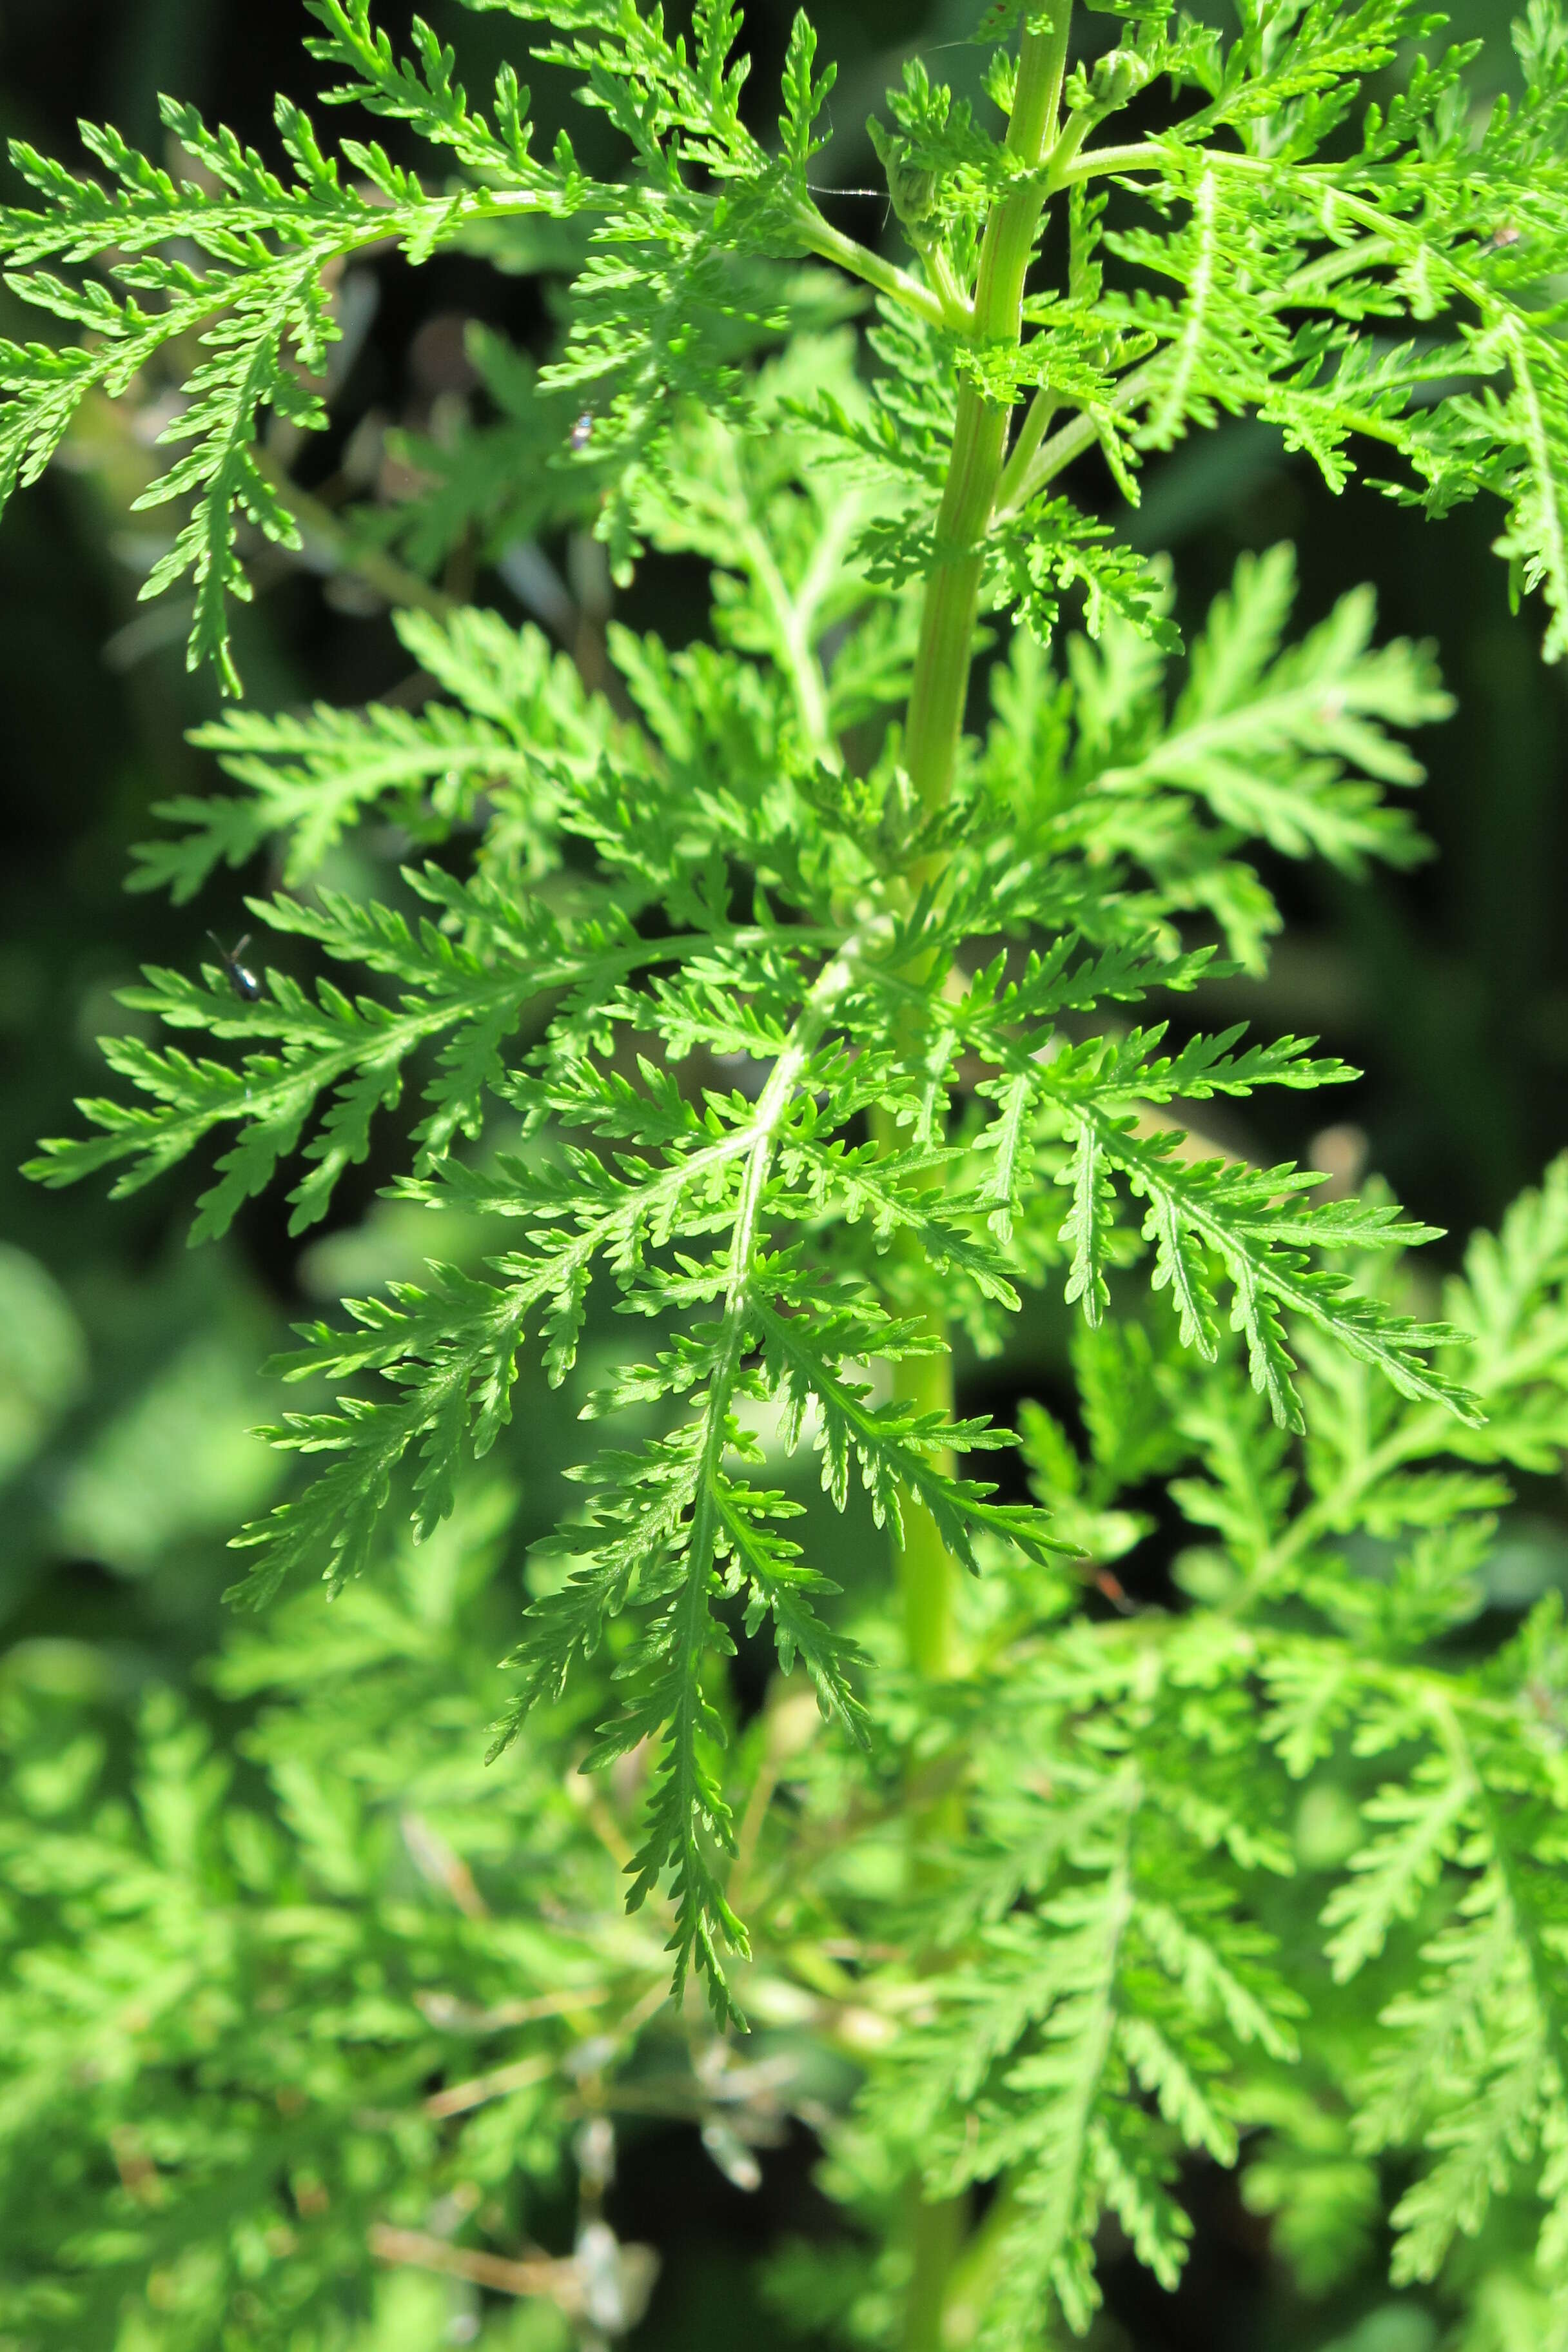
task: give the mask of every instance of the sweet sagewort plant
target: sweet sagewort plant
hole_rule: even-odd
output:
[[[300,543],[276,426],[321,428],[345,257],[507,247],[520,223],[570,285],[559,352],[538,373],[493,337],[479,346],[496,420],[423,456],[428,495],[339,525],[347,559],[414,585],[396,625],[430,699],[267,718],[238,708],[199,733],[237,790],[174,803],[135,879],[184,898],[276,844],[283,887],[248,900],[258,993],[226,970],[149,970],[87,1139],[48,1144],[32,1172],[56,1185],[115,1168],[123,1191],[218,1144],[198,1238],[278,1181],[303,1233],[405,1097],[416,1104],[398,1197],[427,1211],[430,1269],[303,1331],[275,1442],[305,1458],[290,1499],[240,1536],[256,1622],[215,1669],[229,1697],[265,1699],[240,1780],[172,1696],[149,1706],[130,1804],[90,1722],[10,1691],[0,2120],[6,2347],[305,2347],[594,2341],[637,2325],[658,2251],[621,2245],[604,2215],[617,2114],[688,2116],[741,2184],[795,2115],[822,2137],[843,2238],[780,2256],[769,2289],[814,2340],[1026,2347],[1098,2327],[1097,2259],[1127,2244],[1167,2287],[1182,2269],[1194,2166],[1231,2167],[1308,2294],[1382,2261],[1469,2346],[1568,2346],[1568,1631],[1548,1602],[1495,1654],[1462,1638],[1514,1472],[1555,1472],[1568,1439],[1568,1163],[1518,1204],[1434,1310],[1398,1209],[1202,1143],[1204,1105],[1351,1077],[1303,1041],[1168,1029],[1201,975],[1264,968],[1279,917],[1248,845],[1358,873],[1418,856],[1407,733],[1448,708],[1426,650],[1374,639],[1364,592],[1293,637],[1289,551],[1248,560],[1184,650],[1166,580],[1098,511],[1187,434],[1253,413],[1341,486],[1361,464],[1432,512],[1493,497],[1514,582],[1545,601],[1548,656],[1568,650],[1568,9],[1535,0],[1515,32],[1525,95],[1482,112],[1413,0],[1240,0],[1228,35],[1152,0],[994,7],[984,120],[911,64],[874,134],[908,266],[832,226],[810,179],[833,73],[795,19],[776,135],[752,128],[735,10],[700,0],[686,38],[628,0],[560,0],[535,37],[621,142],[619,167],[536,155],[510,66],[481,110],[421,23],[402,57],[358,0],[310,0],[325,91],[433,149],[424,173],[279,100],[278,167],[171,101],[176,173],[89,129],[90,175],[14,149],[37,203],[3,215],[9,286],[67,332],[0,351],[5,486],[39,474],[85,398],[184,380],[149,508],[179,520],[148,587],[191,596],[191,656],[238,688],[225,618],[258,541]],[[679,650],[614,624],[576,650],[420,587],[461,537],[485,554],[590,524],[623,580],[679,556],[712,565],[711,636]],[[954,1409],[953,1345],[995,1352],[1041,1287],[1074,1302],[1082,1443],[1039,1407],[1014,1433]],[[580,1500],[531,1558],[520,1623],[494,1580],[546,1411],[537,1367],[580,1413]],[[1112,1606],[1157,1481],[1188,1529],[1171,1608]],[[742,1725],[725,1660],[771,1623],[781,1678]],[[362,876],[398,840],[382,898],[314,880],[356,827]],[[886,1549],[841,1595],[829,1506]]]

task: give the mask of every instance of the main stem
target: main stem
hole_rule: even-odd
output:
[[[907,721],[907,761],[923,808],[934,813],[951,793],[960,741],[984,558],[984,544],[1002,470],[1010,412],[966,384],[959,394],[952,449],[938,521],[936,562],[927,587]],[[991,216],[984,236],[976,283],[972,340],[1016,346],[1021,333],[1023,289],[1046,192],[1032,178],[1015,186]],[[1006,144],[1009,153],[1030,173],[1037,171],[1055,135],[1065,68],[1072,0],[1059,0],[1050,31],[1025,34]]]
[[[906,761],[921,806],[929,815],[941,810],[951,797],[959,754],[989,527],[1005,456],[1010,411],[965,385],[959,394],[952,446],[938,522],[935,562],[927,583],[906,726]],[[1071,0],[1056,0],[1048,30],[1025,33],[1006,145],[1011,157],[1032,176],[1016,184],[992,215],[982,244],[971,331],[974,341],[1016,347],[1021,336],[1024,286],[1045,199],[1044,161],[1057,135],[1071,16]],[[904,1499],[904,1535],[898,1559],[910,1664],[921,1678],[941,1681],[955,1672],[954,1627],[955,1569],[926,1509],[911,1495]],[[906,2208],[912,2261],[903,2334],[904,2352],[941,2352],[944,2307],[967,2231],[967,2200],[928,2203],[912,2181]],[[894,1396],[917,1410],[953,1417],[953,1382],[945,1325],[934,1313],[925,1319],[937,1351],[894,1366]],[[923,1824],[917,1819],[910,1831],[918,1842]]]
[[[1010,411],[965,385],[959,394],[952,446],[938,522],[936,560],[926,587],[906,728],[906,761],[922,810],[934,814],[952,793],[966,703],[984,560],[984,540],[991,520],[1005,458]],[[1050,29],[1025,34],[1006,144],[1010,155],[1033,176],[1017,184],[991,215],[982,246],[974,299],[973,341],[1016,346],[1021,335],[1024,284],[1046,195],[1040,168],[1056,134],[1068,50],[1072,0],[1058,0]],[[953,1566],[927,1512],[911,1497],[906,1507],[900,1569],[910,1662],[924,1676],[939,1680],[952,1672]],[[931,1318],[932,1336],[942,1342],[939,1355],[908,1360],[895,1370],[894,1395],[921,1410],[952,1412],[952,1381],[944,1327]]]

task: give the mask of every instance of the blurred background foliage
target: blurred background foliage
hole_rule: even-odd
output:
[[[119,1204],[91,1192],[33,1192],[10,1171],[101,1079],[93,1037],[127,1023],[112,998],[145,959],[189,965],[245,929],[242,898],[266,873],[225,874],[191,905],[125,891],[131,844],[157,835],[152,803],[216,781],[186,733],[215,712],[212,681],[184,672],[183,613],[135,601],[153,552],[132,500],[148,473],[156,397],[135,417],[100,413],[0,534],[0,1684],[124,1715],[165,1684],[189,1694],[221,1743],[242,1751],[253,1700],[243,1673],[204,1665],[225,1642],[226,1538],[289,1474],[247,1432],[279,1402],[258,1368],[299,1314],[412,1269],[421,1252],[420,1213],[376,1202],[384,1162],[354,1171],[326,1230],[293,1244],[278,1202],[255,1202],[226,1245],[186,1251],[194,1169]],[[1539,615],[1511,617],[1484,506],[1435,528],[1360,489],[1335,500],[1267,427],[1232,425],[1178,451],[1151,476],[1137,536],[1175,558],[1180,609],[1190,616],[1228,579],[1239,549],[1297,543],[1306,623],[1357,580],[1376,584],[1383,633],[1435,637],[1458,715],[1423,743],[1430,864],[1353,886],[1321,873],[1270,875],[1292,918],[1266,980],[1217,985],[1204,1011],[1316,1034],[1367,1073],[1325,1137],[1281,1126],[1252,1139],[1353,1178],[1381,1170],[1418,1218],[1449,1229],[1448,1257],[1568,1140],[1568,925],[1563,921],[1565,677],[1539,665]],[[302,564],[268,557],[240,627],[241,669],[260,709],[412,690],[384,599],[362,574],[334,570],[331,509],[350,496],[395,508],[427,464],[490,402],[472,361],[474,321],[541,352],[551,325],[530,255],[479,256],[363,270],[342,297],[349,332],[331,437],[295,457],[323,508]],[[301,8],[218,0],[0,0],[0,128],[73,158],[75,117],[107,118],[158,152],[156,92],[174,89],[266,148],[273,89],[313,96]],[[756,2258],[824,2225],[810,2135],[796,2126],[749,2191],[707,2159],[694,2132],[664,2125],[628,2144],[615,2197],[620,2235],[661,2245],[666,2267],[637,2345],[795,2341],[752,2283]],[[1112,2271],[1112,2342],[1144,2352],[1298,2346],[1331,2352],[1429,2352],[1438,2318],[1383,2287],[1373,2228],[1363,2270],[1317,2303],[1270,2250],[1266,2223],[1220,2181],[1193,2184],[1198,2244],[1179,2296]],[[939,77],[976,90],[984,52],[964,46],[973,0],[828,0],[818,19],[840,69],[824,181],[862,189],[875,167],[858,124],[906,54],[922,50]],[[509,1473],[521,1484],[512,1559],[553,1518],[579,1433],[535,1373],[521,1387]],[[1568,1513],[1558,1482],[1538,1483],[1489,1569],[1500,1622],[1568,1577]],[[1063,1316],[1041,1307],[1005,1362],[970,1368],[968,1404],[1009,1410],[1021,1393],[1068,1411]],[[549,617],[550,578],[524,552],[477,577],[473,535],[437,557],[444,588]],[[439,2282],[401,2276],[372,2331],[377,2352],[436,2343],[447,2306]],[[437,0],[426,12],[480,84],[520,28]],[[1486,85],[1505,87],[1511,63],[1499,0],[1453,0],[1454,30],[1481,38]],[[676,639],[702,628],[707,583],[663,566],[656,591],[658,625]],[[784,0],[752,0],[753,86],[773,88],[791,15]],[[590,549],[552,551],[584,608],[597,593]],[[491,1597],[475,1639],[497,1655],[510,1612]],[[1366,2196],[1325,2151],[1323,2198]],[[875,233],[877,199],[846,195],[858,234]],[[621,609],[635,624],[655,617],[655,596],[636,587]],[[535,93],[543,131],[564,113],[562,91]],[[1327,1813],[1302,1834],[1334,1842]]]

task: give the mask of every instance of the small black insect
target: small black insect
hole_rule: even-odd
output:
[[[592,437],[595,425],[595,416],[591,411],[584,411],[576,419],[571,430],[570,444],[573,450],[579,453],[586,449]]]
[[[250,940],[250,934],[243,935],[232,951],[225,949],[216,934],[209,931],[207,935],[216,947],[235,996],[242,1002],[256,1003],[263,993],[261,979],[242,960]]]

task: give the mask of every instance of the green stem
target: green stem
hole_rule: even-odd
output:
[[[999,495],[994,512],[997,517],[1016,510],[1095,442],[1101,428],[1096,419],[1080,412],[1042,445],[1015,481],[1009,481],[1005,496]],[[1147,363],[1122,379],[1108,405],[1120,413],[1134,406],[1152,381],[1153,368]]]
[[[1016,2193],[1011,2179],[1004,2178],[983,2219],[958,2251],[949,2278],[943,2313],[945,2345],[968,2346],[978,2336],[998,2283],[1007,2236],[1018,2215]]]
[[[967,2224],[968,2200],[960,2198],[931,2205],[920,2197],[918,2182],[910,2184],[906,2208],[911,2264],[901,2352],[942,2352],[944,2317],[949,2283],[962,2250]]]
[[[966,317],[952,315],[939,295],[916,278],[833,226],[813,207],[802,205],[797,215],[797,226],[805,249],[836,264],[938,327],[960,327],[967,324]]]
[[[1089,127],[1088,112],[1081,111],[1070,117],[1057,141],[1048,159],[1047,180],[1048,192],[1053,194],[1065,184]]]
[[[987,531],[1003,471],[1010,411],[966,385],[960,393],[953,442],[939,520],[937,558],[926,588],[906,730],[906,760],[922,808],[934,814],[952,793],[968,688]],[[973,340],[1016,345],[1021,334],[1024,286],[1045,197],[1039,166],[1056,136],[1071,16],[1070,0],[1058,0],[1051,27],[1025,35],[1006,147],[1025,172],[992,215],[983,241],[973,306]],[[934,1679],[952,1673],[952,1565],[923,1508],[910,1498],[900,1561],[911,1664]],[[922,1409],[952,1412],[951,1361],[945,1348],[935,1357],[907,1360],[894,1370],[895,1395]]]
[[[953,1673],[953,1566],[930,1513],[910,1496],[904,1500],[904,1538],[900,1556],[907,1654],[910,1665],[923,1679],[942,1680]],[[928,1317],[927,1323],[942,1343],[939,1353],[910,1359],[896,1368],[895,1388],[900,1400],[921,1412],[936,1412],[951,1420],[954,1408],[952,1360],[943,1327]],[[946,1475],[955,1475],[957,1465],[951,1454],[943,1454],[933,1465]]]
[[[935,561],[926,586],[906,729],[906,760],[921,810],[935,814],[950,798],[957,767],[984,562],[984,549],[1005,457],[1010,410],[966,384],[959,394],[952,446],[938,524]],[[1045,159],[1057,137],[1071,16],[1071,0],[1056,0],[1048,30],[1025,33],[1006,144],[1021,173],[988,221],[981,250],[968,336],[975,344],[1016,347],[1021,337],[1024,286],[1046,197]],[[954,1637],[955,1569],[929,1515],[912,1496],[904,1496],[904,1536],[897,1556],[910,1664],[921,1678],[938,1682],[957,1671]],[[941,2352],[944,2307],[970,2222],[967,2198],[927,2203],[917,2178],[910,2186],[908,2217],[913,2264],[904,2318],[903,2352]],[[893,1368],[894,1396],[917,1410],[953,1416],[953,1381],[944,1326],[930,1317],[936,1354],[904,1360]],[[959,1825],[916,1814],[910,1822],[913,1838]],[[931,874],[910,876],[917,886]]]
[[[984,562],[984,543],[1004,462],[1010,410],[966,384],[960,390],[952,454],[938,521],[935,564],[927,587],[907,721],[907,756],[910,776],[923,810],[932,814],[945,803],[952,786],[969,680]],[[983,243],[973,302],[973,341],[1016,346],[1021,334],[1023,289],[1046,194],[1042,180],[1022,176],[990,217]],[[1035,175],[1056,132],[1070,19],[1070,0],[1060,0],[1051,30],[1025,36],[1007,143],[1009,153]]]
[[[1058,404],[1056,395],[1045,386],[1037,392],[1000,478],[993,514],[1005,513],[1016,502],[1016,495],[1047,432]]]
[[[1052,175],[1056,186],[1065,186],[1105,173],[1148,170],[1160,171],[1168,168],[1168,156],[1165,149],[1143,142],[1087,150],[1074,156],[1065,155]]]

